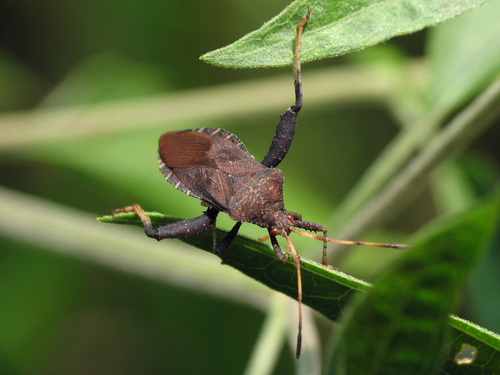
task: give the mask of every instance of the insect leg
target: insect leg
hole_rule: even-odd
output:
[[[220,243],[219,245],[215,246],[214,247],[213,252],[218,255],[220,255],[228,248],[235,238],[240,228],[242,223],[241,222],[237,222],[226,236]]]
[[[195,218],[176,222],[154,229],[151,220],[144,210],[138,205],[133,205],[119,210],[115,210],[113,214],[120,212],[128,212],[135,211],[143,223],[145,233],[149,237],[157,239],[158,241],[167,238],[186,238],[200,233],[208,229],[215,220],[219,212],[219,211],[213,208],[209,208],[203,215]]]
[[[152,237],[146,232],[148,236],[161,240],[167,238],[183,238],[192,236],[200,233],[208,229],[216,218],[219,212],[219,211],[213,208],[209,208],[204,214],[198,217],[191,219],[176,222],[156,228]]]
[[[268,229],[269,233],[269,235],[274,251],[279,261],[283,263],[286,263],[288,256],[284,255],[282,250],[280,247],[278,242],[276,238],[277,237],[272,234],[271,235],[270,229]]]
[[[217,245],[217,236],[216,223],[216,219],[214,219],[212,223],[212,238],[213,250],[215,250]]]
[[[293,225],[296,227],[304,229],[315,232],[323,232],[323,235],[326,239],[327,235],[327,230],[321,225],[317,223],[298,220],[294,220]],[[328,266],[327,255],[327,241],[324,240],[323,243],[322,264],[325,266]]]
[[[273,140],[269,150],[262,162],[262,164],[268,167],[275,167],[283,160],[290,148],[294,136],[298,113],[302,107],[303,100],[301,78],[301,65],[300,61],[301,49],[302,30],[310,15],[310,9],[308,9],[308,13],[301,21],[296,29],[296,37],[294,57],[293,67],[294,75],[295,97],[296,97],[295,104],[286,111],[281,117],[280,123],[277,125]]]

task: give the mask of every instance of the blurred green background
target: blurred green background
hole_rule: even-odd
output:
[[[286,1],[109,1],[5,0],[0,7],[0,201],[0,374],[187,374],[232,374],[244,371],[265,316],[271,292],[220,264],[217,258],[173,241],[155,242],[145,237],[140,229],[99,224],[94,218],[135,202],[147,209],[187,218],[201,214],[200,203],[169,186],[157,168],[156,150],[158,136],[168,130],[206,126],[222,127],[236,134],[259,160],[266,154],[280,113],[293,103],[292,69],[234,70],[212,67],[197,60],[201,54],[225,45],[255,29],[287,5]],[[417,116],[430,75],[427,63],[428,37],[434,30],[401,37],[353,55],[308,64],[303,67],[304,105],[292,150],[280,167],[286,176],[285,199],[288,209],[304,214],[304,219],[327,224],[332,213],[374,159],[412,116]],[[500,129],[497,122],[466,151],[433,176],[430,186],[384,227],[358,240],[398,242],[450,208],[443,203],[455,201],[442,182],[454,180],[456,200],[479,197],[491,191],[499,179]],[[497,248],[477,273],[466,294],[460,315],[499,333],[500,329],[498,291],[500,256]],[[371,280],[397,254],[392,250],[353,249],[340,268],[358,277]],[[293,348],[283,347],[274,373],[289,373],[294,368]],[[319,261],[321,245],[296,238],[296,247],[305,255]],[[358,70],[382,77],[380,88],[364,89],[372,83],[356,78]],[[266,231],[245,224],[243,233],[256,238]],[[308,86],[308,77],[333,77],[340,78]],[[325,341],[331,324],[317,317]],[[144,250],[144,260],[134,258],[137,247]],[[220,226],[229,230],[231,221],[221,217]],[[477,92],[487,83],[478,82]]]

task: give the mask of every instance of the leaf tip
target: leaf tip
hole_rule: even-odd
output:
[[[103,223],[111,223],[112,221],[112,216],[110,215],[106,215],[98,217],[97,216],[96,220]]]
[[[211,53],[209,52],[208,52],[204,54],[199,57],[199,60],[204,62],[209,63],[210,61],[208,57],[207,56]]]

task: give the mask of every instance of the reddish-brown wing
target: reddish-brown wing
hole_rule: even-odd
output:
[[[160,137],[159,144],[159,154],[162,161],[170,168],[210,167],[216,168],[217,166],[210,154],[213,142],[209,136],[201,132],[193,131],[175,131],[165,133]]]
[[[221,211],[226,211],[230,200],[239,190],[243,188],[254,175],[266,168],[255,160],[248,152],[245,146],[237,137],[223,129],[211,128],[200,128],[200,129],[177,131],[165,133],[160,137],[159,148],[160,169],[170,183],[187,194],[207,202]]]

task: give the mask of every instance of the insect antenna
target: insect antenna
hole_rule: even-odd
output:
[[[287,241],[287,249],[286,254],[279,253],[275,251],[280,261],[286,261],[290,252],[292,255],[297,275],[297,296],[299,317],[297,343],[296,350],[296,358],[298,359],[301,353],[302,339],[302,289],[301,266],[301,260],[289,236],[284,236]],[[360,245],[376,247],[402,249],[406,249],[411,246],[404,244],[394,244],[343,240],[331,239],[325,236],[302,231],[292,227],[293,232],[303,236],[317,240],[322,241],[324,245],[329,242],[347,245]],[[266,235],[258,239],[263,242],[270,238],[271,238],[274,248],[275,243],[277,244],[275,236]],[[326,258],[326,252],[324,247],[323,256],[323,265],[328,266]]]
[[[341,240],[335,239],[331,239],[327,237],[316,234],[301,231],[293,227],[292,231],[302,236],[314,239],[324,242],[329,242],[347,245],[358,245],[387,248],[404,249],[410,248],[410,246],[405,244],[398,244],[380,243],[359,241]]]
[[[298,332],[296,350],[296,356],[297,360],[300,356],[302,343],[302,291],[301,268],[301,263],[300,258],[294,246],[289,237],[290,236],[285,236],[288,244],[287,249],[287,253],[291,252],[296,270],[297,274],[297,287],[298,315],[299,319],[298,328]]]

